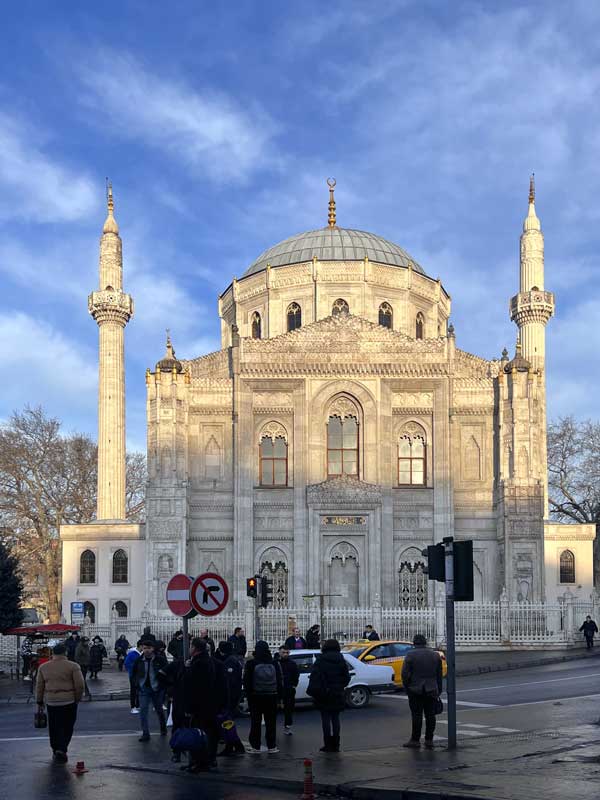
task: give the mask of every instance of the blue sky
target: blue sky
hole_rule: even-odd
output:
[[[87,294],[97,286],[98,239],[105,214],[104,177],[111,176],[124,248],[126,290],[135,297],[136,315],[126,330],[128,445],[145,448],[145,369],[163,355],[165,328],[170,327],[178,355],[190,358],[218,348],[217,295],[265,248],[293,234],[326,224],[326,176],[337,177],[338,224],[376,232],[400,244],[451,293],[458,346],[487,358],[498,357],[505,344],[513,352],[516,331],[508,316],[508,299],[518,290],[518,242],[527,202],[529,172],[536,171],[538,211],[546,238],[546,288],[556,293],[557,314],[547,328],[549,416],[598,417],[600,331],[599,226],[600,128],[600,7],[597,3],[351,2],[122,2],[51,4],[23,1],[4,7],[0,79],[0,363],[4,377],[0,417],[37,402],[64,421],[66,429],[96,433],[97,328],[87,312]]]

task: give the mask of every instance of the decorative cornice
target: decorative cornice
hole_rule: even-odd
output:
[[[355,507],[363,507],[380,505],[382,501],[382,491],[380,486],[364,482],[352,476],[345,475],[338,477],[330,478],[322,483],[306,486],[308,506],[331,508],[348,506]]]
[[[116,322],[124,327],[133,315],[134,311],[133,298],[129,295],[120,291],[105,291],[93,291],[88,298],[88,311],[99,325],[105,322]]]
[[[395,416],[431,416],[434,410],[430,407],[392,407],[392,414]]]
[[[255,415],[293,415],[294,411],[293,407],[255,407],[253,410]]]

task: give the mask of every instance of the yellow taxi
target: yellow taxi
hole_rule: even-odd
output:
[[[376,641],[360,640],[345,645],[342,650],[351,654],[359,660],[369,664],[384,665],[392,666],[394,673],[393,680],[397,687],[402,687],[401,673],[405,655],[414,647],[411,642],[392,640],[382,640]],[[442,660],[443,677],[447,675],[447,664],[443,651],[438,651]]]

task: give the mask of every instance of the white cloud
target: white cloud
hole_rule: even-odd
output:
[[[103,126],[109,114],[111,121],[111,130],[126,138],[137,139],[163,150],[176,160],[217,180],[235,181],[244,179],[257,168],[276,158],[268,146],[275,132],[275,126],[268,114],[250,103],[243,104],[222,92],[195,89],[182,80],[169,79],[146,69],[132,56],[102,50],[81,66],[79,76],[85,88],[84,100],[87,106],[98,114]]]
[[[89,177],[63,164],[42,150],[39,131],[4,113],[0,113],[0,220],[15,219],[45,223],[77,220],[87,215],[97,207],[98,193]]]

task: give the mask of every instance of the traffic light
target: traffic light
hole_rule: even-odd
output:
[[[422,555],[427,556],[427,565],[428,579],[445,582],[445,552],[443,543],[440,543],[435,545],[431,545],[422,551]]]
[[[246,579],[246,584],[247,596],[252,598],[256,598],[258,594],[258,584],[256,576]]]
[[[463,541],[454,541],[453,545],[454,561],[454,599],[457,601],[474,601],[473,553],[473,544],[472,540],[465,540]]]
[[[265,608],[272,602],[273,598],[273,580],[265,577],[261,577],[260,582],[260,603],[261,607]]]

